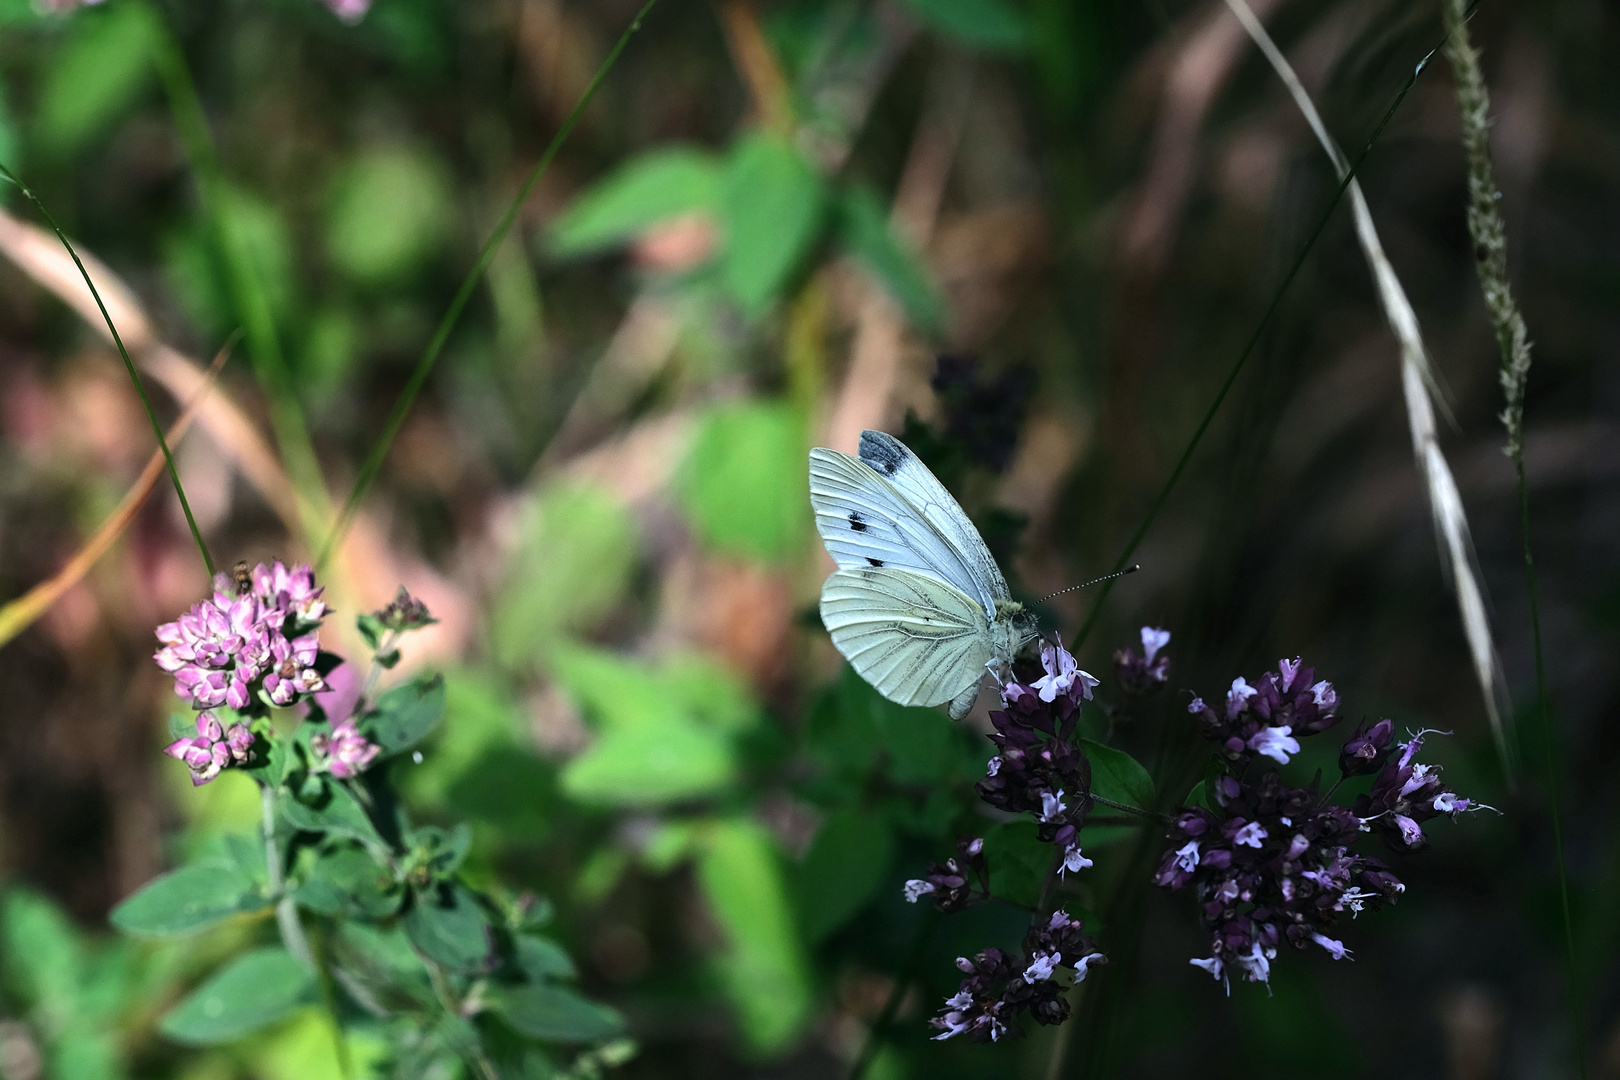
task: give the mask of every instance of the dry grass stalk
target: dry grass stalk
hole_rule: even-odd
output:
[[[86,575],[94,564],[107,552],[140,510],[164,473],[165,461],[162,449],[154,451],[134,484],[95,532],[54,576],[35,586],[22,596],[0,607],[0,648],[8,643],[31,625]],[[205,381],[164,436],[172,447],[177,447],[197,414],[228,354],[228,350],[222,350],[205,374]]]
[[[1400,344],[1402,384],[1414,453],[1428,492],[1432,518],[1442,547],[1442,562],[1456,595],[1461,619],[1498,752],[1511,777],[1513,759],[1507,719],[1511,714],[1505,679],[1490,628],[1484,590],[1475,559],[1468,521],[1453,474],[1439,445],[1435,410],[1436,388],[1416,314],[1381,244],[1359,182],[1351,178],[1348,188],[1358,239],[1371,270],[1389,324]],[[1325,127],[1305,88],[1246,0],[1224,0],[1278,74],[1343,181],[1350,171],[1349,163]]]

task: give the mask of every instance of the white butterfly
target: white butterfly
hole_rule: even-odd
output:
[[[809,459],[810,492],[817,528],[838,569],[828,577],[821,592],[820,612],[834,644],[860,675],[889,700],[906,705],[932,706],[949,702],[952,719],[965,717],[976,699],[983,675],[992,664],[1002,676],[1020,647],[1038,633],[1035,616],[1011,598],[1007,583],[981,537],[953,497],[903,443],[886,433],[868,430],[861,433],[858,458],[826,448],[812,448]]]

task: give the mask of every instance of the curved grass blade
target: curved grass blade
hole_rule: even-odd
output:
[[[560,149],[628,43],[658,0],[646,0],[611,50],[480,250],[479,256],[456,293],[395,404],[380,435],[359,469],[352,489],[316,558],[317,569],[324,565],[354,517],[360,502],[376,476],[416,397],[433,368],[456,322],[527,198]]]
[[[1349,191],[1356,232],[1391,329],[1399,343],[1403,391],[1415,457],[1426,484],[1432,519],[1441,546],[1442,566],[1453,589],[1502,769],[1510,788],[1516,787],[1516,757],[1510,728],[1511,702],[1486,610],[1485,589],[1477,563],[1468,520],[1451,468],[1439,444],[1435,405],[1437,381],[1433,375],[1416,313],[1384,249],[1359,182],[1351,179]],[[1341,178],[1349,166],[1299,79],[1246,0],[1224,0],[1272,66]]]
[[[215,568],[211,555],[196,523],[180,480],[161,424],[158,420],[143,382],[108,312],[99,292],[74,247],[37,195],[6,166],[0,163],[0,175],[16,186],[41,214],[70,255],[96,302],[141,401],[152,428],[191,533],[210,577],[214,576]]]
[[[84,577],[95,563],[108,551],[150,496],[164,470],[165,456],[161,449],[153,453],[135,483],[95,532],[53,577],[35,586],[22,596],[0,607],[0,648],[4,646],[29,626]],[[230,352],[231,342],[220,350],[208,371],[206,383],[192,398],[166,434],[168,442],[176,445],[185,434]]]
[[[1443,41],[1426,52],[1389,106],[1344,176],[1266,307],[1259,322],[1234,361],[1169,475],[1156,493],[1146,513],[1110,570],[1116,572],[1127,566],[1178,482],[1219,409],[1279,309],[1281,302],[1378,139],[1441,47]],[[1078,648],[1093,630],[1108,597],[1119,578],[1111,578],[1104,582],[1071,648]]]

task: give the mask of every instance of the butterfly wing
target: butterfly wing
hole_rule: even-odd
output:
[[[903,705],[931,706],[958,700],[970,686],[976,688],[993,651],[988,621],[978,603],[962,591],[927,574],[906,569],[863,567],[835,571],[827,579],[821,592],[821,616],[836,647],[857,672],[886,698]]]
[[[810,451],[810,491],[817,529],[838,568],[885,567],[915,571],[946,582],[978,601],[983,612],[994,613],[998,601],[1006,597],[1006,585],[987,550],[954,500],[913,456],[911,460],[937,490],[936,509],[915,504],[901,489],[865,461],[819,446]]]
[[[919,510],[952,547],[989,600],[985,610],[993,616],[996,602],[1010,599],[1010,590],[995,560],[970,520],[952,495],[904,443],[883,431],[865,430],[860,436],[859,453],[860,460],[887,480]]]

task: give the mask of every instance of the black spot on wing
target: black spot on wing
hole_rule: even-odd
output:
[[[873,567],[881,567],[885,564],[881,560],[867,556],[868,563]]]
[[[853,531],[864,532],[868,527],[860,513],[856,511],[851,511],[848,516],[850,527]]]
[[[871,431],[863,431],[859,443],[859,457],[866,464],[886,477],[894,475],[904,462],[904,452],[896,439],[883,433]]]

